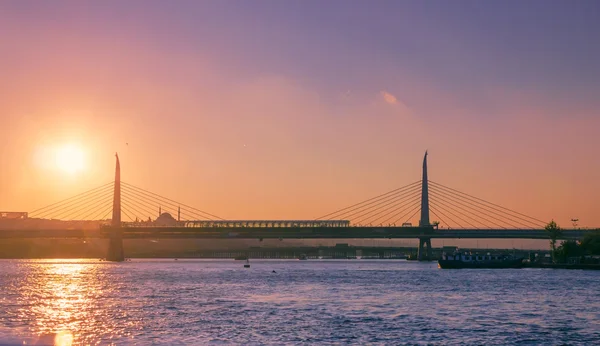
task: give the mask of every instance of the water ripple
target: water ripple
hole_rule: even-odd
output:
[[[186,260],[140,260],[118,264],[90,261],[0,261],[0,345],[33,343],[42,338],[80,345],[180,345],[203,344],[218,345],[309,344],[342,345],[347,344],[394,345],[525,345],[554,344],[585,345],[600,344],[600,272],[554,270],[439,270],[432,264],[401,261],[253,261],[251,270],[245,269],[236,261]]]

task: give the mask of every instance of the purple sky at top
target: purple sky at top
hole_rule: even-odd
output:
[[[122,1],[74,2],[4,1],[0,7],[3,19],[9,17],[9,27],[3,30],[5,35],[11,32],[60,27],[73,30],[72,34],[82,40],[99,36],[143,41],[161,50],[201,53],[215,58],[228,65],[237,78],[268,73],[283,74],[304,80],[325,92],[349,89],[382,88],[400,73],[407,71],[420,76],[442,88],[451,88],[457,97],[477,103],[480,90],[491,87],[513,87],[533,90],[557,102],[563,100],[588,102],[597,101],[600,85],[600,44],[600,4],[596,1],[510,1],[494,2],[472,1],[175,1]]]

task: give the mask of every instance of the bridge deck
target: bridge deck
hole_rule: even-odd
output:
[[[124,228],[120,229],[123,239],[166,239],[189,238],[224,239],[367,239],[387,238],[392,239],[411,239],[423,237],[442,239],[484,239],[548,239],[548,233],[543,229],[434,229],[430,227],[317,227],[262,227],[240,228],[210,227],[194,228],[172,227],[155,227],[153,228]],[[35,238],[108,238],[115,230],[108,229],[90,230],[31,230],[0,230],[0,239]],[[571,230],[562,230],[559,240],[575,239],[581,239],[587,233],[600,232],[597,230],[573,229]]]

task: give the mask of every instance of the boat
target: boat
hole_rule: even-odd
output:
[[[452,254],[443,254],[441,259],[438,262],[438,266],[443,269],[497,269],[518,268],[522,268],[524,265],[522,258],[516,258],[512,256],[504,255],[478,254],[464,253],[459,252]]]
[[[301,254],[298,259],[301,260],[307,260],[307,258],[306,254]]]
[[[244,264],[244,268],[250,268],[250,264],[249,259],[246,259],[246,263]]]

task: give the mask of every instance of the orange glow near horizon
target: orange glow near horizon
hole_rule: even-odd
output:
[[[540,150],[539,142],[531,143],[527,129],[539,127],[538,123],[522,124],[518,132],[512,131],[513,121],[493,127],[464,128],[451,122],[440,121],[440,126],[455,134],[450,141],[442,134],[431,136],[428,129],[433,125],[429,121],[399,112],[397,104],[391,104],[376,92],[372,98],[378,101],[346,114],[357,119],[353,122],[333,124],[326,119],[332,109],[322,109],[309,93],[297,98],[302,89],[283,79],[267,79],[236,91],[240,99],[254,100],[257,110],[272,107],[276,115],[252,115],[235,119],[235,114],[254,112],[252,107],[241,108],[203,100],[206,113],[227,113],[229,118],[205,119],[207,130],[196,130],[189,125],[173,123],[167,118],[134,125],[102,113],[68,129],[78,136],[50,136],[30,128],[19,127],[11,135],[15,143],[26,140],[29,144],[3,157],[8,164],[3,166],[0,210],[31,211],[111,181],[114,176],[114,152],[119,151],[124,181],[226,218],[235,219],[311,219],[420,179],[423,150],[429,148],[429,179],[543,220],[554,218],[563,226],[570,226],[570,218],[579,218],[581,227],[599,225],[592,204],[596,191],[593,172],[598,170],[598,162],[586,160],[579,170],[570,153],[561,154],[559,142],[548,142],[549,149]],[[573,141],[574,155],[592,155],[593,148],[577,142],[579,134],[564,134],[562,141]],[[358,116],[372,111],[379,112],[378,122],[363,121]],[[296,124],[294,118],[312,111],[311,121]],[[589,131],[592,127],[583,123],[580,131]],[[201,124],[203,120],[189,119],[190,124]],[[265,96],[257,99],[256,90],[261,90]],[[397,129],[411,128],[399,136]],[[87,123],[95,124],[97,131],[92,131]],[[547,128],[559,134],[552,123]],[[271,105],[267,98],[280,101]],[[287,106],[279,111],[281,101]],[[471,146],[472,140],[482,144]],[[53,127],[60,128],[58,120]]]

